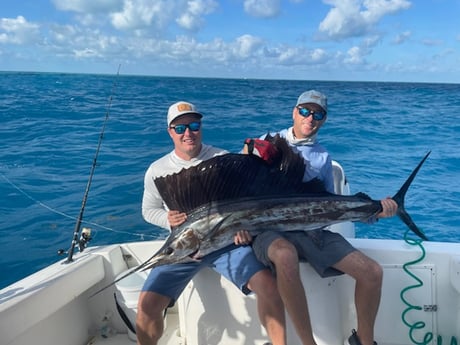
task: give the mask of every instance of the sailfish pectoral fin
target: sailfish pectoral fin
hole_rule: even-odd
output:
[[[215,225],[214,225],[212,229],[208,232],[206,234],[201,240],[202,241],[211,240],[218,231],[220,228],[223,222],[228,219],[231,215],[228,215],[224,217]]]
[[[398,192],[392,198],[398,205],[397,215],[413,232],[423,240],[428,241],[428,239],[423,232],[419,229],[405,209],[404,202],[406,193],[413,180],[421,167],[432,151],[429,151],[419,163],[405,182]]]

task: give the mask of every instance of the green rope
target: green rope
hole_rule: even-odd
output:
[[[422,250],[420,257],[403,265],[403,270],[417,282],[413,285],[408,286],[401,290],[400,296],[401,300],[408,307],[403,312],[401,316],[402,317],[402,321],[409,329],[409,337],[413,344],[420,345],[427,345],[432,341],[434,337],[432,332],[426,332],[422,341],[417,341],[414,337],[414,332],[423,328],[427,325],[422,321],[418,321],[412,324],[406,320],[406,314],[414,310],[422,310],[422,307],[413,305],[404,298],[405,293],[412,289],[418,288],[423,286],[423,281],[414,274],[409,271],[409,266],[419,263],[425,258],[426,254],[425,248],[422,244],[423,240],[418,238],[417,239],[409,238],[409,230],[407,230],[404,235],[404,241],[410,245],[417,246]],[[450,345],[457,345],[457,339],[453,336],[452,336]],[[437,345],[442,345],[442,337],[438,335],[437,340]]]

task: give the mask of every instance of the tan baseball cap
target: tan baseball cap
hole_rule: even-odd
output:
[[[203,116],[196,108],[192,103],[187,102],[183,101],[179,101],[170,106],[168,110],[167,119],[168,127],[170,126],[171,122],[172,122],[179,117],[188,114],[195,114],[202,118]]]

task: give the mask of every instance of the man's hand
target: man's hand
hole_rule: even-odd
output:
[[[248,231],[244,230],[241,230],[237,232],[234,237],[234,244],[237,245],[247,245],[251,243],[252,241],[252,237],[250,233]]]
[[[377,218],[381,218],[392,217],[396,214],[398,207],[397,203],[390,197],[386,197],[388,198],[381,200],[382,207],[383,209],[381,213],[377,214]]]
[[[168,221],[171,227],[176,227],[180,225],[186,221],[187,217],[186,213],[181,212],[174,210],[170,210],[172,211],[168,211]]]

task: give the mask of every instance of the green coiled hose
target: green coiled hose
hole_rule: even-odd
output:
[[[405,242],[411,245],[420,247],[421,253],[420,257],[403,265],[403,270],[417,282],[413,285],[408,286],[401,290],[400,296],[401,300],[408,307],[403,312],[401,316],[402,317],[402,321],[409,329],[409,337],[413,344],[420,345],[427,345],[432,341],[434,336],[432,332],[426,332],[422,341],[417,341],[414,337],[414,331],[422,329],[427,325],[422,321],[418,321],[412,324],[406,320],[406,314],[413,310],[422,310],[422,306],[411,305],[404,297],[405,293],[412,289],[418,288],[423,286],[423,281],[410,271],[408,267],[421,262],[425,258],[426,252],[422,242],[424,240],[417,238],[418,239],[408,238],[409,230],[407,230],[404,236]],[[458,345],[457,340],[453,335],[450,344],[451,345]],[[442,338],[439,334],[437,337],[437,345],[442,345]]]

